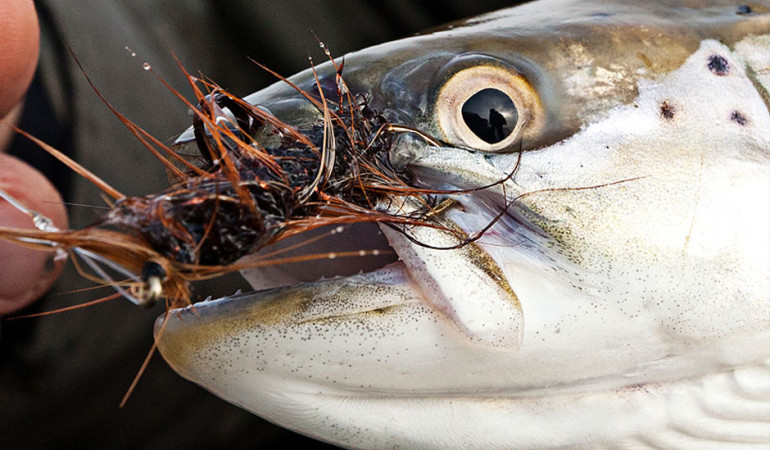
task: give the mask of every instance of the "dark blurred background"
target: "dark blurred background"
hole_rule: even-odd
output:
[[[147,1],[125,0],[38,0],[37,5],[43,31],[40,67],[25,104],[22,128],[60,148],[128,195],[147,194],[167,186],[164,170],[101,103],[75,67],[65,45],[70,45],[99,89],[116,108],[158,138],[169,142],[192,122],[189,112],[142,65],[146,63],[189,98],[193,97],[171,53],[176,54],[189,72],[201,72],[235,94],[243,96],[271,84],[274,79],[249,61],[250,57],[287,76],[306,68],[311,54],[317,62],[325,59],[314,36],[318,36],[335,56],[410,35],[448,22],[509,6],[510,0],[448,0],[440,3],[413,1],[333,1],[163,0]],[[273,425],[222,401],[172,372],[158,355],[153,359],[125,408],[117,407],[152,343],[152,325],[160,310],[143,311],[123,300],[48,317],[0,323],[0,449],[35,448],[275,448],[296,444],[308,448],[330,447]],[[69,206],[72,226],[85,226],[101,212],[92,206],[104,204],[97,191],[39,150],[17,138],[10,152],[35,165],[57,184]],[[22,313],[44,311],[93,299],[108,292],[69,293],[85,285],[70,266],[49,296]],[[236,277],[198,288],[200,292],[226,295],[245,285]]]

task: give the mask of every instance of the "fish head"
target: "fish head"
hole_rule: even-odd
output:
[[[245,274],[258,291],[205,302],[166,314],[155,326],[160,353],[180,375],[268,420],[322,440],[354,447],[562,446],[638,442],[623,440],[661,434],[681,409],[681,397],[708,377],[745,368],[763,367],[751,380],[767,378],[770,282],[770,121],[768,110],[770,18],[760,11],[744,17],[732,7],[628,6],[605,2],[542,1],[487,15],[431,33],[359,51],[288,79],[303,91],[339,92],[339,66],[348,92],[364,95],[368,105],[396,126],[387,158],[413,175],[413,186],[440,193],[431,226],[365,225],[303,252],[388,245],[397,256],[362,272],[356,258],[259,269]],[[284,81],[246,98],[290,124],[311,123],[321,113]],[[715,439],[766,438],[766,427],[759,431],[726,429]],[[395,195],[385,207],[410,212],[421,205]],[[703,438],[701,425],[685,424],[686,435]]]

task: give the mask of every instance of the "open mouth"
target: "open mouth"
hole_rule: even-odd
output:
[[[371,272],[397,261],[398,257],[377,225],[372,223],[358,223],[360,224],[328,226],[283,240],[253,256],[255,258],[260,258],[267,254],[289,260],[309,254],[318,254],[322,258],[317,260],[265,266],[255,269],[243,269],[241,273],[255,290],[267,289],[317,281],[338,277],[346,277],[361,273]]]

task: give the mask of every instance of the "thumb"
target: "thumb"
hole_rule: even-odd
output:
[[[14,0],[12,1],[0,1],[0,81],[0,117],[4,117],[19,103],[27,88],[33,76],[37,62],[39,46],[39,29],[33,0]]]
[[[5,241],[0,240],[0,316],[13,312],[26,306],[41,296],[52,284],[60,272],[64,262],[54,260],[55,252],[30,249]],[[66,211],[59,194],[50,182],[39,172],[16,158],[0,153],[0,187],[25,206],[41,213],[52,220],[55,226],[63,229],[67,227]],[[0,198],[0,226],[34,229],[32,219],[4,200]]]

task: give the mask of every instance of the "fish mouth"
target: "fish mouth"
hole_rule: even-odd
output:
[[[246,257],[245,261],[262,259],[264,254],[274,255],[288,261],[307,255],[317,255],[320,259],[308,261],[289,262],[285,264],[269,265],[255,269],[245,269],[240,272],[255,291],[289,286],[299,283],[309,283],[374,271],[397,261],[398,257],[377,225],[372,223],[356,223],[358,224],[328,226],[313,230],[285,239],[250,257]]]
[[[409,166],[426,182],[436,177],[442,178],[442,201],[449,205],[434,213],[429,223],[410,225],[383,223],[361,223],[321,228],[281,241],[263,251],[288,260],[310,254],[321,256],[318,260],[266,266],[241,272],[256,291],[213,300],[199,302],[182,309],[172,310],[156,325],[161,351],[173,367],[180,347],[168,342],[180,340],[175,335],[186,328],[198,334],[209,316],[218,323],[225,315],[239,322],[238,317],[260,318],[256,322],[275,324],[277,319],[284,326],[354,319],[360,321],[387,315],[396,310],[417,307],[451,325],[444,331],[459,341],[500,349],[517,347],[521,336],[521,307],[499,264],[484,247],[523,244],[522,230],[532,230],[515,222],[519,218],[510,206],[510,188],[501,187],[505,175],[490,174],[490,179],[466,180],[450,180],[443,171],[432,168],[431,152],[422,151],[426,169],[420,170],[420,162],[413,160]],[[398,197],[385,200],[382,208],[402,212],[421,207],[414,199]],[[480,162],[473,154],[461,149],[443,147],[434,149],[435,153],[455,152],[464,155],[459,164],[467,164],[469,158]],[[483,296],[487,309],[467,308],[464,302]],[[452,283],[460,279],[476,281],[475,285]],[[189,348],[189,337],[184,337],[182,347]],[[485,240],[476,241],[484,232],[491,236]],[[262,257],[259,253],[246,259]]]

